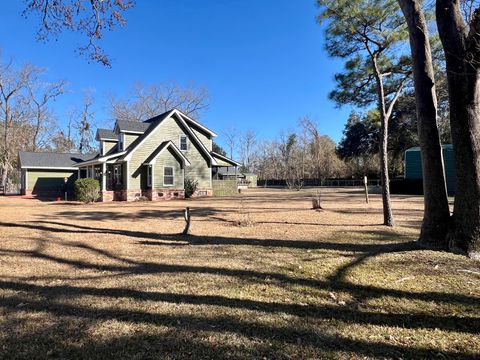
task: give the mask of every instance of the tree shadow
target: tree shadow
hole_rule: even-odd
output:
[[[382,326],[409,329],[435,329],[472,334],[480,333],[480,320],[477,316],[451,315],[417,312],[384,313],[371,308],[363,308],[354,303],[341,304],[337,303],[307,304],[228,297],[221,294],[205,295],[140,290],[128,287],[98,287],[93,284],[75,286],[46,283],[35,284],[11,278],[0,282],[0,287],[3,291],[0,304],[9,318],[24,314],[49,314],[69,327],[74,319],[86,324],[109,321],[165,327],[172,335],[143,335],[121,336],[105,341],[91,339],[81,347],[70,344],[76,335],[60,326],[38,334],[25,334],[19,337],[16,332],[9,332],[3,340],[3,353],[7,356],[18,357],[18,349],[22,348],[24,357],[37,357],[39,348],[45,352],[52,348],[56,357],[77,358],[157,357],[162,358],[225,358],[225,353],[230,358],[286,358],[285,346],[305,346],[314,350],[311,357],[322,355],[335,357],[338,352],[364,356],[399,358],[439,358],[474,359],[475,355],[464,348],[463,352],[443,351],[434,346],[420,347],[351,338],[341,335],[324,334],[307,325],[308,321],[338,321],[348,325]],[[197,246],[207,245],[238,246],[338,251],[355,256],[352,260],[337,269],[327,279],[319,279],[275,271],[252,270],[243,268],[161,263],[130,258],[80,242],[69,242],[61,245],[112,261],[96,262],[83,259],[73,259],[47,252],[49,241],[36,239],[36,247],[32,250],[0,250],[2,254],[45,260],[52,264],[66,265],[76,269],[85,269],[115,277],[154,274],[196,274],[228,277],[256,284],[267,284],[282,287],[289,286],[348,293],[353,298],[363,301],[386,297],[419,301],[477,306],[479,298],[472,296],[434,291],[416,292],[351,283],[346,276],[348,272],[372,258],[386,254],[408,252],[418,249],[409,237],[382,230],[359,230],[358,232],[382,238],[383,242],[364,243],[267,239],[251,239],[223,236],[186,236],[73,224],[57,221],[40,221],[34,224],[0,222],[0,226],[22,228],[44,231],[50,234],[74,233],[79,234],[91,233],[124,236],[137,239],[140,246],[160,246],[164,245]],[[142,310],[140,305],[147,301],[185,306],[222,307],[224,311],[205,316],[194,312],[174,314]],[[71,301],[84,297],[104,299],[128,299],[141,304],[131,309],[112,306],[93,307],[86,303]],[[229,335],[233,334],[252,340],[252,346],[238,346],[216,342],[212,345],[204,340],[206,333]],[[259,314],[286,314],[295,318],[287,325],[261,322]],[[240,318],[234,310],[248,311],[248,316]],[[35,353],[28,346],[33,340],[36,344]],[[88,325],[78,331],[85,334]],[[228,309],[234,309],[233,314],[228,314]],[[10,324],[14,328],[23,324]]]

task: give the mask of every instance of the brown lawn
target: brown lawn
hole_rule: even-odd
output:
[[[398,227],[389,229],[382,226],[380,195],[371,195],[371,203],[366,205],[360,189],[323,190],[323,211],[310,210],[310,189],[297,192],[258,189],[246,192],[239,197],[198,199],[189,201],[119,203],[83,205],[0,197],[0,358],[68,358],[101,359],[114,358],[199,359],[222,358],[238,359],[399,358],[478,358],[480,354],[480,264],[459,255],[417,249],[412,242],[417,237],[422,214],[422,197],[394,196],[393,205]],[[186,205],[192,208],[192,236],[179,236],[184,224],[181,211]]]

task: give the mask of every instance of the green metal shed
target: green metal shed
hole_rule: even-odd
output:
[[[419,147],[415,147],[405,150],[405,179],[423,179],[422,163],[421,152]],[[451,144],[447,144],[442,146],[443,150],[444,163],[446,178],[447,186],[447,190],[449,195],[454,195],[455,191],[455,174],[454,163],[453,148]]]

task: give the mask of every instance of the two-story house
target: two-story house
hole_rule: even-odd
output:
[[[184,197],[184,187],[187,179],[199,182],[195,196],[212,196],[212,174],[217,173],[220,167],[239,166],[237,162],[212,151],[212,139],[217,136],[214,132],[175,108],[174,109],[143,122],[117,120],[113,130],[98,129],[96,137],[99,143],[99,153],[95,155],[63,154],[19,153],[19,165],[22,170],[22,189],[25,194],[36,194],[62,192],[77,178],[88,177],[98,179],[101,186],[101,201],[123,200],[130,201],[144,197],[151,200],[178,198]],[[58,189],[63,185],[63,190]]]

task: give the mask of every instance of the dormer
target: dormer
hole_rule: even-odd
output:
[[[97,141],[99,141],[99,150],[101,157],[109,152],[116,146],[118,141],[118,137],[115,133],[110,130],[106,129],[97,129],[96,138]]]
[[[128,146],[147,130],[150,124],[136,121],[117,120],[115,125],[114,132],[118,142],[119,146],[118,150],[121,151],[125,150]]]

